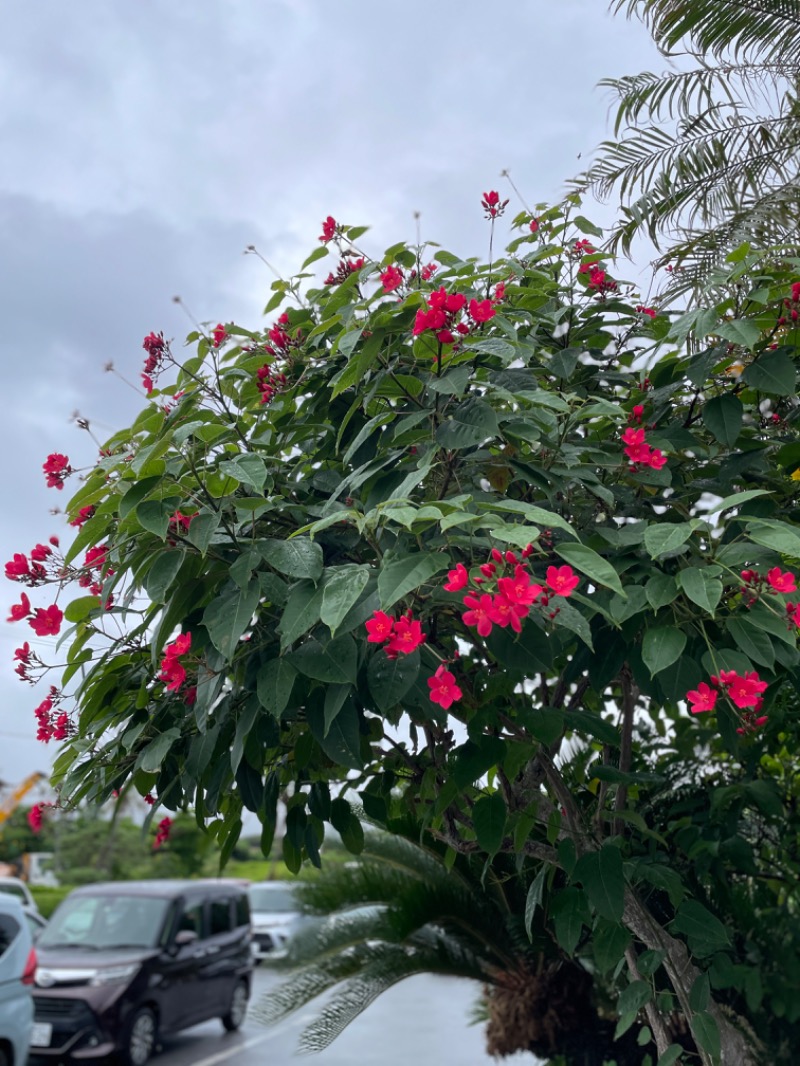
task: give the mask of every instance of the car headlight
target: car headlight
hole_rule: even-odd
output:
[[[140,968],[140,963],[132,963],[134,964],[123,965],[97,970],[88,983],[92,986],[99,986],[122,982],[132,977]]]

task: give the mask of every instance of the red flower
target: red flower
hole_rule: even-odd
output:
[[[521,605],[531,605],[540,597],[544,590],[540,584],[531,584],[531,577],[521,564],[516,569],[516,575],[512,578],[501,578],[498,582],[499,591],[512,602]]]
[[[45,609],[40,608],[35,611],[33,617],[29,619],[29,624],[36,634],[41,637],[53,635],[57,635],[60,630],[63,617],[63,612],[54,604]]]
[[[318,238],[321,242],[326,243],[330,242],[335,237],[337,230],[337,221],[330,215],[322,222],[322,235]]]
[[[108,550],[107,546],[94,546],[87,550],[83,564],[84,568],[92,568],[101,569],[106,565],[108,557]]]
[[[464,564],[458,563],[455,569],[448,571],[448,581],[443,586],[444,590],[450,592],[456,592],[466,587],[469,581],[469,574]]]
[[[30,647],[28,642],[26,642],[19,648],[15,649],[14,656],[14,660],[19,661],[25,664],[29,663],[30,659]]]
[[[393,292],[403,284],[404,276],[401,269],[390,264],[385,271],[380,276],[384,292],[389,293]]]
[[[387,650],[396,653],[409,654],[425,641],[425,636],[422,632],[421,625],[419,621],[401,617],[395,624],[391,640]]]
[[[686,699],[692,704],[691,713],[696,714],[714,710],[718,694],[718,692],[710,687],[707,683],[702,682],[698,685],[698,689],[687,692]]]
[[[168,691],[178,691],[186,680],[186,668],[178,662],[178,658],[190,651],[191,641],[191,632],[186,632],[178,636],[175,641],[165,647],[164,655],[159,674],[159,679],[166,682]]]
[[[149,335],[145,336],[142,346],[147,352],[149,356],[154,357],[157,361],[163,353],[165,346],[165,342],[163,332],[158,334],[152,331]]]
[[[790,621],[794,623],[794,625],[800,628],[800,604],[796,604],[789,602],[786,606],[787,613]]]
[[[497,303],[502,302],[505,298],[505,282],[499,282],[495,287],[493,298],[493,302]]]
[[[42,813],[44,805],[40,803],[33,805],[28,812],[27,817],[28,824],[33,832],[37,834],[42,830]]]
[[[491,632],[493,625],[492,611],[493,607],[493,601],[491,596],[483,593],[479,598],[473,595],[468,595],[463,598],[463,602],[469,609],[462,616],[463,622],[468,626],[476,626],[478,634],[482,637],[487,637]]]
[[[54,487],[61,490],[66,479],[72,472],[68,457],[59,453],[51,453],[42,465],[46,478],[47,487]]]
[[[657,313],[654,309],[646,307],[642,305],[638,305],[636,308],[637,313],[640,313],[648,316],[652,319],[657,318]]]
[[[42,562],[52,555],[52,549],[49,545],[37,544],[31,552],[30,555],[32,561]]]
[[[757,672],[747,672],[744,677],[734,674],[734,678],[727,682],[727,695],[737,708],[758,707],[761,695],[768,687],[767,683],[760,680]]]
[[[428,679],[427,683],[431,690],[430,695],[431,701],[440,704],[445,711],[455,702],[462,698],[463,693],[456,683],[455,676],[442,664],[437,669],[434,676]]]
[[[473,298],[470,302],[469,307],[469,316],[477,323],[485,323],[495,316],[496,311],[492,304],[491,300],[487,299],[479,302]]]
[[[147,793],[143,798],[144,801],[147,805],[152,806],[154,805],[156,801],[154,797],[153,797],[151,793]]]
[[[644,405],[638,404],[633,407],[629,416],[629,421],[639,424],[641,423],[644,413]]]
[[[530,232],[535,234],[538,230],[540,225],[540,220],[537,218],[533,218],[529,224]]]
[[[422,280],[427,281],[432,277],[438,269],[438,264],[431,262],[421,269],[421,274]]]
[[[7,621],[19,621],[29,616],[31,610],[30,603],[28,596],[23,592],[21,595],[20,603],[12,605]]]
[[[766,573],[767,580],[773,591],[783,594],[797,591],[795,576],[789,571],[783,572],[776,566]]]
[[[176,510],[169,518],[169,525],[173,528],[173,532],[181,532],[188,533],[189,528],[192,521],[200,512],[196,511],[188,515],[184,515],[180,510]]]
[[[792,284],[791,289],[791,299],[795,302],[800,302],[800,281],[799,281]]]
[[[484,192],[481,203],[486,213],[486,218],[493,218],[500,217],[508,203],[508,199],[501,202],[499,193],[493,190],[488,192]]]
[[[491,618],[494,623],[503,628],[510,625],[515,632],[520,633],[522,628],[521,620],[529,614],[529,606],[516,602],[505,595],[501,593],[494,597],[492,603]]]
[[[394,627],[394,620],[384,612],[377,610],[374,613],[372,618],[365,623],[366,628],[369,635],[367,641],[373,643],[381,643],[387,640],[391,639]]]
[[[148,395],[153,392],[154,388],[154,384],[152,379],[148,374],[142,373],[141,375],[143,388]]]
[[[555,595],[566,597],[570,595],[578,585],[580,580],[571,567],[567,565],[563,565],[560,567],[551,566],[547,569],[546,576],[546,583]]]
[[[160,848],[169,838],[172,826],[172,819],[166,817],[159,822],[153,846],[154,850]]]
[[[10,580],[16,581],[30,573],[29,563],[27,557],[21,553],[15,553],[12,560],[5,564],[5,576]]]
[[[667,458],[658,448],[653,448],[646,462],[647,465],[654,469],[659,470],[667,463]]]
[[[228,336],[228,334],[224,326],[219,322],[212,332],[213,344],[213,348],[219,348],[221,344],[225,341]]]

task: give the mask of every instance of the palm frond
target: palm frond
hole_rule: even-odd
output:
[[[795,0],[612,0],[612,9],[637,17],[646,23],[658,45],[665,51],[675,50],[679,45],[700,54],[710,54],[720,57],[730,54],[740,57],[769,61],[780,59],[793,62],[800,62],[800,9]]]

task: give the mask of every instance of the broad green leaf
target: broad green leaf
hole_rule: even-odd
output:
[[[549,511],[542,507],[513,500],[500,500],[487,504],[478,504],[485,509],[490,509],[495,512],[511,512],[520,514],[529,522],[546,528],[562,530],[577,539],[577,534],[573,527],[557,513]]]
[[[322,702],[307,707],[307,715],[310,729],[315,740],[332,761],[350,769],[360,770],[363,766],[358,710],[352,698],[347,698],[334,719],[329,724],[326,732],[325,711]]]
[[[614,969],[622,959],[627,948],[630,944],[632,939],[631,934],[618,923],[600,919],[594,931],[593,948],[595,962],[601,973],[607,973]]]
[[[600,916],[610,921],[621,922],[623,910],[625,886],[621,853],[618,848],[610,844],[605,844],[598,852],[588,852],[580,858],[572,874],[572,879],[582,883],[589,901]]]
[[[310,630],[319,621],[324,590],[322,586],[315,586],[310,582],[299,582],[291,591],[278,627],[281,638],[281,648],[285,649]]]
[[[327,737],[331,726],[352,690],[351,684],[329,684],[326,689],[324,703],[324,736]]]
[[[589,918],[583,893],[575,887],[568,887],[551,896],[551,909],[553,916],[557,941],[569,957],[573,954],[579,941],[584,921]]]
[[[729,394],[714,397],[707,402],[703,409],[703,421],[710,432],[720,443],[728,447],[733,447],[741,432],[744,410],[742,403],[736,396]]]
[[[776,521],[767,522],[753,522],[748,525],[747,530],[751,540],[756,543],[774,550],[795,559],[800,559],[800,535],[787,524]]]
[[[145,577],[145,588],[150,599],[155,603],[163,603],[168,589],[177,575],[185,556],[183,552],[175,550],[166,552],[158,556]]]
[[[247,484],[259,492],[263,490],[267,476],[266,466],[263,459],[259,456],[254,454],[243,454],[233,459],[222,461],[219,465],[220,472],[235,479],[241,484]]]
[[[753,625],[747,617],[738,617],[734,616],[727,619],[726,624],[728,631],[739,649],[753,662],[771,669],[775,662],[775,651],[769,636],[762,630]]]
[[[649,983],[637,979],[625,988],[618,998],[616,1006],[617,1012],[622,1015],[630,1013],[636,1013],[652,999],[652,989]]]
[[[680,1044],[671,1044],[659,1058],[655,1066],[673,1066],[681,1057],[685,1049]]]
[[[293,665],[283,656],[270,661],[259,669],[257,680],[257,693],[261,705],[275,717],[279,719],[288,704],[297,673]]]
[[[555,551],[566,562],[586,575],[594,582],[612,589],[625,599],[626,595],[615,569],[609,562],[592,549],[583,544],[570,542],[555,545]]]
[[[180,730],[176,728],[171,728],[152,740],[140,753],[136,762],[136,768],[148,773],[155,773],[160,769],[164,760],[174,744],[180,737]]]
[[[477,800],[472,811],[472,817],[478,843],[482,850],[493,856],[500,848],[505,830],[507,813],[504,799],[501,793],[497,791],[487,796],[483,796]]]
[[[648,581],[645,589],[648,602],[655,611],[672,603],[678,594],[677,583],[672,575],[658,573],[653,575]]]
[[[715,1063],[719,1063],[721,1052],[721,1040],[718,1026],[714,1017],[706,1011],[702,1011],[693,1015],[690,1020],[691,1029],[699,1047],[709,1055]]]
[[[415,683],[419,675],[420,667],[420,655],[417,649],[409,655],[400,654],[394,659],[389,658],[383,649],[378,649],[370,661],[367,672],[367,678],[370,691],[378,711],[385,713],[399,704]]]
[[[762,331],[755,323],[747,319],[731,319],[716,326],[714,331],[718,336],[735,344],[752,349],[761,339]]]
[[[349,684],[355,681],[357,666],[357,648],[353,639],[348,634],[324,643],[313,638],[304,643],[287,657],[292,666],[303,675],[319,681],[338,684]]]
[[[254,579],[243,589],[238,587],[231,589],[214,599],[205,609],[203,616],[203,623],[207,628],[211,641],[220,653],[228,659],[232,658],[241,637],[250,625],[260,598],[260,583]]]
[[[164,480],[160,474],[138,480],[127,490],[120,500],[118,506],[119,519],[124,519],[140,502],[144,500],[151,491]]]
[[[483,777],[489,769],[502,762],[506,751],[506,747],[503,741],[496,737],[482,736],[479,742],[469,740],[454,751],[455,765],[453,776],[459,788],[464,788]]]
[[[790,396],[795,394],[796,388],[796,368],[793,360],[786,351],[768,351],[758,356],[744,371],[742,375],[743,380],[750,386],[760,391],[780,396]]]
[[[425,554],[419,553],[390,561],[381,571],[378,578],[378,591],[382,609],[386,612],[398,601],[427,582],[436,574],[449,567],[450,559],[448,555],[442,552]]]
[[[672,925],[675,931],[682,933],[687,937],[692,953],[700,957],[706,956],[730,946],[730,941],[727,929],[708,909],[696,900],[685,900],[679,907]]]
[[[316,581],[321,577],[323,569],[323,553],[319,544],[306,537],[296,537],[286,540],[268,538],[257,543],[266,562],[280,573],[297,578],[305,578]]]
[[[76,598],[67,605],[64,611],[64,616],[65,620],[71,623],[76,623],[81,621],[88,616],[100,606],[100,599],[94,595],[89,595]]]
[[[692,533],[692,526],[688,523],[680,523],[676,524],[660,523],[661,524],[650,525],[645,532],[644,539],[645,546],[651,557],[656,558],[666,553],[675,551],[687,542]]]
[[[192,519],[187,535],[188,541],[198,548],[201,553],[205,554],[220,524],[221,516],[217,511],[200,513]]]
[[[719,579],[710,575],[706,569],[695,567],[689,567],[678,572],[678,582],[688,598],[712,616],[722,596],[723,586]]]
[[[164,540],[169,526],[170,509],[166,507],[163,501],[156,500],[141,502],[136,508],[136,517],[139,523],[143,528]]]
[[[762,489],[753,489],[735,493],[724,498],[712,507],[705,513],[709,515],[721,512],[731,508],[740,506],[741,504],[762,496],[769,495],[768,490]]]
[[[436,438],[439,444],[448,449],[455,450],[472,447],[498,435],[499,431],[496,413],[488,403],[479,399],[468,399],[453,410],[452,414],[438,428]]]
[[[348,565],[327,569],[320,615],[320,620],[329,627],[332,635],[350,610],[358,600],[369,580],[370,568],[363,566]]]
[[[644,636],[642,647],[642,657],[652,676],[672,665],[682,654],[687,642],[686,632],[671,626],[664,626],[647,630]]]
[[[540,868],[534,880],[529,887],[526,898],[525,913],[524,917],[525,927],[529,940],[532,940],[532,924],[536,909],[541,905],[543,900],[545,879],[549,868],[543,863]]]

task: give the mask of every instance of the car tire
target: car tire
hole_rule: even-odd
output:
[[[245,1019],[249,995],[247,981],[239,980],[233,990],[228,1011],[225,1015],[221,1016],[221,1022],[226,1031],[231,1032],[238,1030]]]
[[[150,1008],[142,1007],[134,1012],[129,1018],[126,1024],[121,1044],[119,1060],[122,1066],[145,1066],[156,1049],[157,1039],[157,1021],[156,1016]]]
[[[11,1066],[12,1061],[9,1055],[5,1049],[0,1047],[0,1066]]]

